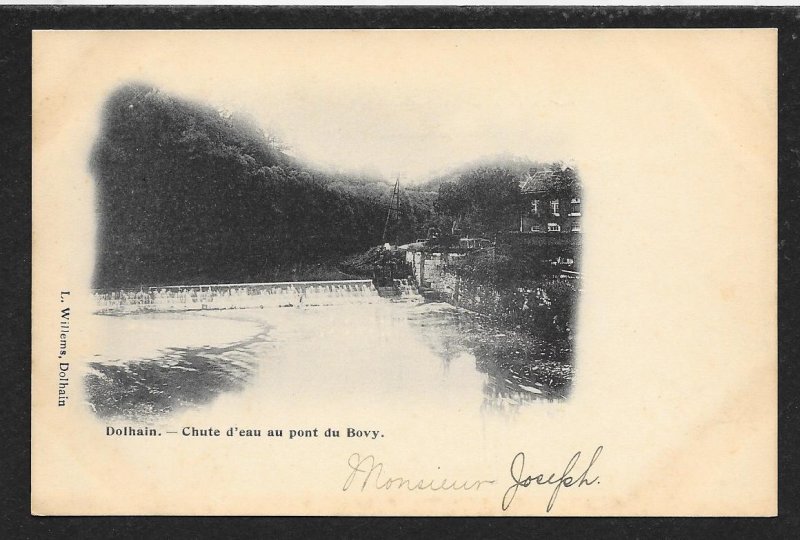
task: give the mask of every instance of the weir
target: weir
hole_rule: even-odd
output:
[[[120,313],[185,311],[231,309],[318,306],[369,303],[382,301],[371,280],[337,280],[333,281],[314,281],[160,286],[135,289],[123,289],[112,291],[96,291],[92,293],[96,312],[109,314]]]

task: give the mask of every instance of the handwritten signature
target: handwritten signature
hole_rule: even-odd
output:
[[[477,479],[473,480],[423,479],[412,479],[401,476],[389,476],[384,471],[385,466],[372,455],[363,455],[354,452],[348,459],[349,473],[342,487],[342,491],[355,490],[364,491],[368,488],[379,490],[400,489],[411,491],[477,491],[485,484],[495,484],[496,480]],[[573,470],[577,466],[582,454],[579,450],[573,455],[560,475],[556,473],[540,473],[533,475],[525,475],[525,452],[517,453],[511,463],[510,472],[513,483],[505,492],[502,499],[502,511],[508,510],[520,487],[527,488],[533,485],[553,485],[554,487],[547,505],[547,513],[552,510],[561,488],[589,486],[599,484],[599,476],[589,477],[590,472],[603,450],[603,446],[598,446],[584,470],[577,476],[573,476]]]
[[[510,466],[510,474],[514,483],[506,490],[502,500],[502,507],[504,511],[508,509],[515,497],[519,487],[527,488],[533,484],[540,485],[556,485],[547,504],[547,512],[551,511],[562,486],[566,488],[588,486],[599,484],[599,476],[595,476],[592,480],[587,479],[590,470],[601,454],[604,446],[598,446],[588,465],[582,473],[576,477],[570,476],[581,456],[581,451],[576,452],[569,461],[563,473],[558,477],[553,473],[546,477],[546,472],[522,477],[525,464],[525,454],[521,452],[517,453]]]
[[[347,459],[350,472],[342,488],[343,491],[348,491],[353,485],[363,491],[369,486],[376,489],[388,490],[392,488],[403,489],[410,491],[458,491],[479,490],[483,484],[494,484],[497,480],[458,480],[438,479],[434,480],[422,479],[410,479],[403,477],[383,477],[384,469],[384,464],[377,461],[373,455],[367,455],[363,457],[358,453],[354,453]]]

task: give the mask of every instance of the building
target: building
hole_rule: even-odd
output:
[[[570,168],[550,167],[529,172],[520,183],[523,201],[518,220],[518,231],[522,233],[581,233],[582,204],[580,184]]]

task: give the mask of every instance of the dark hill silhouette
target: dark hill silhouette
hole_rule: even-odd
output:
[[[302,268],[366,249],[380,242],[392,185],[382,181],[319,173],[284,153],[258,127],[245,118],[171,96],[150,86],[138,84],[120,87],[106,102],[101,132],[93,150],[90,164],[97,185],[98,249],[93,286],[104,289],[145,285],[261,281],[303,279]],[[399,228],[409,239],[423,231],[432,207],[432,199],[417,193],[404,196],[405,211]]]

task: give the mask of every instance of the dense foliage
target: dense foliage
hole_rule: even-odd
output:
[[[320,173],[284,154],[271,138],[246,119],[179,99],[147,86],[133,85],[120,88],[106,103],[101,133],[92,154],[91,165],[96,180],[99,223],[97,264],[94,281],[97,288],[127,287],[145,284],[230,282],[304,279],[303,268],[316,268],[321,264],[381,243],[392,186],[385,181]],[[425,233],[432,209],[432,195],[424,192],[404,192],[400,203],[403,209],[395,235],[404,241]]]
[[[525,204],[524,193],[536,192],[541,197],[559,198],[580,193],[581,189],[579,178],[575,170],[559,162],[546,164],[516,159],[511,159],[504,161],[498,160],[488,161],[484,164],[460,169],[456,172],[438,177],[422,185],[424,189],[435,186],[438,192],[434,206],[436,222],[443,234],[458,232],[463,235],[494,237],[494,233],[516,229],[518,217]]]
[[[508,227],[516,218],[521,200],[519,182],[518,178],[506,168],[479,169],[462,174],[455,182],[445,182],[440,185],[435,208],[446,224],[451,222],[450,233],[460,229],[463,233],[484,234],[498,231]]]

